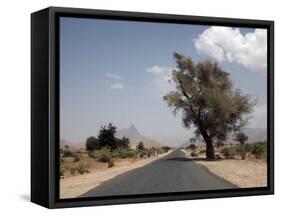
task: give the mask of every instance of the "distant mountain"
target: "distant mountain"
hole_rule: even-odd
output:
[[[246,128],[242,131],[248,136],[248,142],[252,142],[265,141],[267,140],[267,129],[263,128]]]
[[[68,141],[67,141],[63,139],[61,139],[60,142],[60,148],[65,148],[65,146],[69,146],[69,149],[72,150],[80,150],[81,148],[85,148],[85,144],[83,143],[75,143]]]
[[[130,139],[130,142],[131,148],[135,148],[138,143],[142,141],[143,142],[145,147],[147,148],[156,147],[160,146],[160,144],[151,138],[145,136],[139,133],[139,132],[134,124],[133,123],[130,127],[121,129],[117,131],[116,136],[117,137],[119,138],[126,137]]]
[[[158,142],[162,145],[173,147],[180,147],[182,143],[188,142],[186,141],[189,140],[188,136],[184,137],[185,136],[154,136],[153,139]]]

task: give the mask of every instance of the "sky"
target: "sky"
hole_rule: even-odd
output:
[[[267,80],[266,71],[267,66],[266,29],[238,28],[179,24],[157,23],[128,21],[106,20],[83,18],[60,17],[60,135],[62,139],[73,142],[83,142],[88,136],[96,136],[100,127],[111,122],[119,128],[126,128],[134,123],[141,134],[151,137],[188,137],[192,136],[193,129],[188,130],[182,126],[181,114],[174,116],[171,110],[163,100],[163,96],[173,89],[173,85],[168,82],[172,69],[176,66],[172,53],[177,52],[190,57],[196,62],[208,59],[216,60],[222,68],[229,73],[235,88],[239,88],[243,94],[248,94],[258,99],[248,127],[253,128],[266,128],[266,111],[267,97],[266,84]]]

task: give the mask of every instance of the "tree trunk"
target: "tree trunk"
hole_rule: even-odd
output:
[[[207,133],[206,131],[202,130],[201,129],[201,133],[203,137],[206,144],[206,155],[207,159],[212,160],[216,159],[215,158],[214,148],[212,139],[210,137]]]

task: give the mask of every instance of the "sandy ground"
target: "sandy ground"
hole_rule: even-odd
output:
[[[111,168],[100,167],[100,169],[93,171],[87,174],[81,175],[60,179],[60,198],[73,198],[78,196],[96,187],[102,183],[116,176],[131,170],[141,167],[150,163],[169,154],[171,151],[167,152],[158,156],[154,156],[149,158],[133,160],[134,159],[128,159],[118,160],[114,162],[115,166]]]
[[[204,166],[211,172],[242,188],[257,187],[263,187],[267,186],[267,163],[263,161],[252,159],[248,160],[234,159],[226,159],[214,161],[207,161],[203,159],[204,157],[203,155],[199,155],[195,162],[200,164]],[[184,150],[188,157],[192,158],[188,153]]]

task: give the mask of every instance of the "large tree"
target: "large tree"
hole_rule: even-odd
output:
[[[176,69],[173,70],[172,75],[172,81],[175,85],[176,89],[175,91],[170,91],[164,98],[168,105],[173,108],[174,115],[181,109],[183,115],[182,118],[184,127],[189,128],[193,125],[196,128],[195,133],[196,137],[202,136],[206,144],[206,157],[209,159],[215,159],[214,149],[213,144],[214,140],[225,140],[230,132],[237,131],[247,123],[247,114],[251,113],[255,102],[247,95],[242,95],[240,90],[233,88],[233,84],[229,77],[229,74],[220,68],[216,62],[206,61],[195,64],[192,59],[178,53],[174,53],[174,57],[176,61]]]

